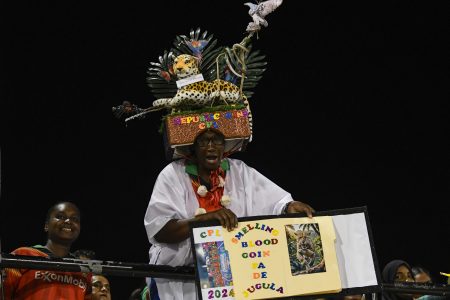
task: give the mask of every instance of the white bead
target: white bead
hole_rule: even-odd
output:
[[[220,201],[222,206],[227,207],[231,204],[231,197],[227,195],[223,195]]]
[[[197,194],[201,196],[202,197],[206,196],[206,195],[208,192],[207,188],[205,187],[207,186],[201,185],[200,185],[197,190]]]

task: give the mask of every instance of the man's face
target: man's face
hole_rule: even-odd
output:
[[[225,140],[223,135],[218,132],[211,130],[207,130],[197,137],[194,145],[195,153],[199,169],[212,171],[218,169],[220,165],[223,155],[225,144]]]

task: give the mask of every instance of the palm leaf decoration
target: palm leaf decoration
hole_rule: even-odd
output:
[[[168,98],[172,97],[176,94],[177,90],[176,81],[177,79],[173,72],[172,67],[174,57],[172,52],[164,51],[164,55],[160,56],[158,62],[150,62],[150,66],[147,71],[148,76],[146,80],[147,84],[150,88],[152,92],[156,99],[163,98]]]

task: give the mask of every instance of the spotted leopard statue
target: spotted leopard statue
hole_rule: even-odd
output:
[[[242,93],[238,86],[228,81],[219,79],[210,82],[203,80],[195,82],[185,85],[178,89],[176,95],[172,98],[163,98],[153,101],[153,108],[163,107],[168,108],[172,108],[172,111],[177,111],[177,107],[184,105],[202,107],[209,104],[212,106],[212,104],[218,105],[220,101],[226,104],[233,104],[242,103],[247,107],[250,130],[252,132],[253,123],[251,111],[247,97]],[[191,77],[200,74],[197,58],[191,55],[185,54],[181,54],[174,59],[173,67],[173,71],[179,80]]]
[[[203,80],[195,82],[185,85],[178,89],[176,95],[172,98],[164,98],[153,101],[153,107],[164,107],[176,109],[176,107],[183,105],[203,107],[205,105],[214,103],[216,106],[221,100],[224,104],[237,103],[243,103],[247,104],[247,99],[241,92],[238,86],[230,82],[221,79],[217,79],[211,82]],[[174,59],[173,67],[173,71],[179,80],[188,78],[200,74],[198,66],[198,60],[196,57],[186,54],[181,54]]]

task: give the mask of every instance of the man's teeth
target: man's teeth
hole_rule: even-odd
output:
[[[71,232],[73,230],[70,228],[62,228],[63,231],[66,231]]]

